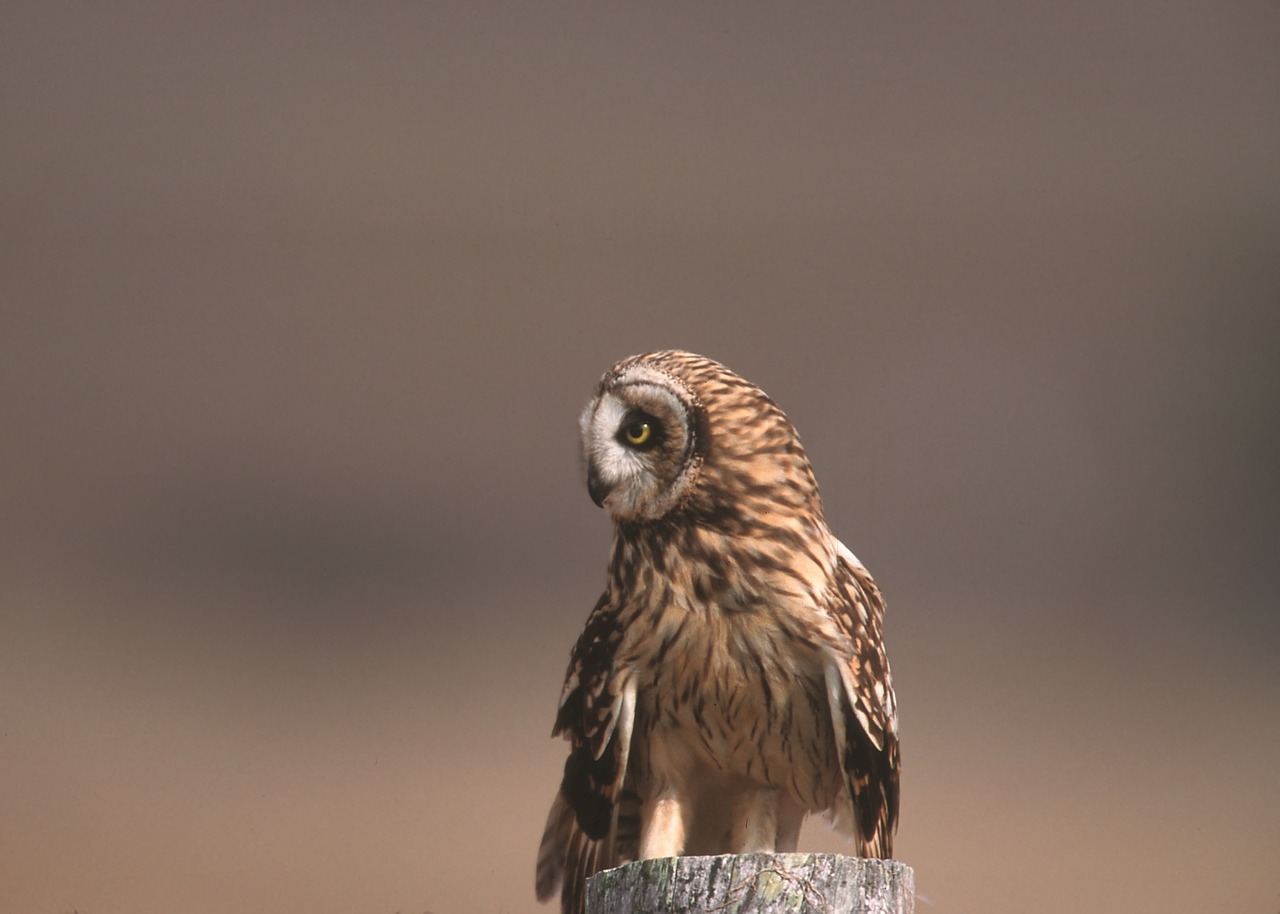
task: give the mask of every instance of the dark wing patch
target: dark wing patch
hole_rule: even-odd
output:
[[[613,697],[607,689],[614,672],[614,661],[623,633],[616,607],[611,606],[607,592],[600,599],[588,618],[583,632],[572,650],[558,713],[552,735],[564,735],[575,743],[591,744],[592,755],[599,755],[600,743],[610,730],[609,716]]]
[[[565,764],[561,787],[550,814],[539,853],[537,881],[538,898],[545,901],[560,887],[562,911],[566,914],[581,914],[586,877],[623,861],[624,852],[634,857],[634,840],[619,841],[618,826],[636,814],[627,810],[627,793],[619,796],[625,776],[634,704],[625,699],[629,675],[615,663],[623,629],[606,593],[597,604],[573,650],[553,734],[565,736],[572,746]]]
[[[890,857],[898,818],[900,765],[896,704],[887,657],[882,638],[883,599],[873,579],[854,556],[842,547],[837,577],[838,593],[831,614],[850,644],[844,678],[846,697],[839,710],[843,721],[844,745],[839,749],[853,805],[853,819],[861,857]]]

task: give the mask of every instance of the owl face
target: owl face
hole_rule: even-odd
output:
[[[581,415],[580,424],[588,490],[593,502],[609,511],[615,520],[655,520],[676,508],[694,482],[699,462],[697,420],[700,409],[695,393],[679,379],[648,364],[623,362],[603,378],[595,396]]]

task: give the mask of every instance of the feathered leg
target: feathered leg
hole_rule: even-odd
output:
[[[646,859],[677,856],[683,852],[685,846],[686,830],[691,811],[689,799],[672,788],[668,788],[644,804],[642,808],[639,859]]]

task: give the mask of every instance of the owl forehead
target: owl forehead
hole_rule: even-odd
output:
[[[643,393],[650,394],[660,393],[685,403],[691,402],[694,398],[693,392],[686,383],[672,374],[644,362],[633,363],[623,362],[604,378],[603,387],[607,390],[619,391],[630,390],[637,394]]]
[[[697,399],[687,384],[670,373],[643,361],[643,357],[632,357],[618,363],[603,376],[597,390],[597,401],[612,396],[639,408],[650,406],[663,406],[686,413]]]

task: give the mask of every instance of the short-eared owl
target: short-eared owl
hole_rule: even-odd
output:
[[[678,855],[793,851],[806,813],[822,812],[853,838],[860,856],[889,857],[898,814],[899,760],[896,707],[882,635],[883,600],[869,573],[827,528],[816,481],[792,423],[765,393],[715,361],[686,352],[664,351],[623,359],[605,374],[580,420],[588,493],[613,516],[615,531],[606,588],[573,649],[554,730],[571,744],[560,788],[549,814],[537,861],[536,895],[545,902],[559,889],[565,914],[581,912],[586,877],[629,860]]]

